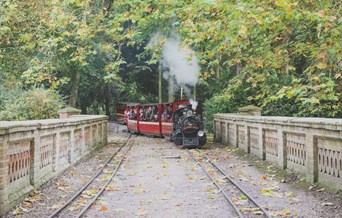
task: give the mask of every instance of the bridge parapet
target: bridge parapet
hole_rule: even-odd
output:
[[[107,137],[108,117],[101,115],[76,115],[62,120],[58,119],[23,121],[14,121],[12,122],[0,121],[0,216],[2,215],[25,197],[27,193],[54,177],[86,155],[92,150],[97,147],[107,143]]]
[[[309,182],[321,182],[335,187],[342,190],[342,119],[313,118],[277,117],[255,116],[248,116],[236,114],[216,114],[214,117],[214,132],[216,141],[235,146],[264,160],[278,164],[284,169],[289,169],[306,177]]]

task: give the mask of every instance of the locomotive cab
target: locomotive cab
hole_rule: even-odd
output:
[[[200,118],[192,108],[192,105],[186,105],[186,107],[181,107],[174,113],[172,118],[173,126],[173,133],[171,138],[177,146],[182,146],[186,148],[195,148],[202,147],[206,142],[206,136],[203,125],[201,122]]]

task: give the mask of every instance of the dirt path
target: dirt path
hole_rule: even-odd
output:
[[[167,140],[142,136],[138,136],[135,140],[134,144],[118,174],[104,193],[86,214],[84,217],[230,217],[236,217],[236,215],[223,197],[221,193],[217,191],[205,174],[189,156],[186,151],[177,147]],[[291,175],[279,173],[279,169],[272,165],[268,165],[262,161],[247,158],[231,148],[215,148],[215,144],[208,145],[212,148],[201,150],[209,156],[257,200],[261,204],[269,208],[270,214],[276,217],[342,217],[341,200],[341,195],[327,193],[320,187],[312,187],[298,188],[298,184],[302,184],[300,180]],[[90,178],[93,174],[102,164],[128,137],[128,133],[124,132],[125,127],[115,124],[110,124],[109,135],[110,144],[86,158],[77,165],[69,169],[58,178],[50,182],[40,189],[33,193],[21,204],[8,213],[7,217],[46,217],[50,214]],[[241,208],[244,204],[243,198],[234,200]],[[72,210],[80,210],[85,202],[79,202],[79,208],[73,206]]]

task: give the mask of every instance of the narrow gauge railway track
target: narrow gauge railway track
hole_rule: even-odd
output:
[[[50,218],[61,216],[61,217],[65,216],[66,210],[71,205],[76,202],[76,200],[80,198],[83,193],[92,185],[96,179],[101,177],[101,175],[105,175],[105,170],[110,170],[111,165],[115,166],[110,176],[100,185],[96,185],[98,190],[96,194],[88,201],[81,211],[76,214],[70,215],[67,216],[77,217],[77,218],[82,216],[93,204],[99,197],[112,180],[116,174],[125,159],[127,154],[131,149],[133,144],[131,140],[132,133],[130,134],[127,140],[105,163],[86,184],[82,187],[60,207],[52,213],[49,217]],[[114,160],[114,158],[129,144],[128,148],[123,152],[122,157],[118,160]],[[76,211],[73,212],[76,213]]]
[[[262,207],[242,188],[225,174],[222,169],[221,169],[207,157],[204,153],[197,149],[196,150],[200,156],[206,160],[200,162],[193,153],[188,149],[186,149],[189,154],[197,163],[206,174],[212,181],[218,189],[223,195],[236,212],[240,218],[249,217],[264,217],[271,218],[267,211]],[[218,183],[208,171],[205,166],[212,169],[222,175],[222,179],[229,181],[225,184],[225,188],[218,184]],[[233,202],[233,198],[239,199],[242,195],[246,196],[247,199],[249,203],[242,208],[240,208]],[[231,190],[235,190],[233,195]],[[227,192],[224,190],[230,190]]]

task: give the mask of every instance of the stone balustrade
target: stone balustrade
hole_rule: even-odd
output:
[[[235,114],[216,114],[214,117],[214,126],[215,140],[224,144],[230,144],[258,157],[269,162],[276,163],[284,169],[289,169],[306,177],[307,181],[312,182],[321,182],[342,190],[342,119],[310,118],[278,117],[250,116]]]
[[[107,143],[107,137],[108,117],[100,115],[78,115],[60,119],[39,120],[11,122],[0,121],[0,216],[2,215],[25,197],[27,193],[43,184],[45,182],[56,176],[98,146],[103,145]]]

